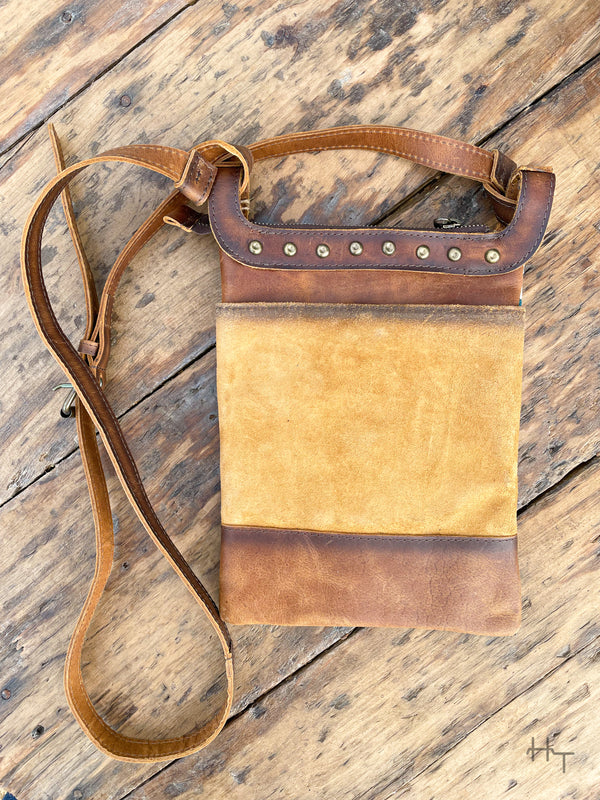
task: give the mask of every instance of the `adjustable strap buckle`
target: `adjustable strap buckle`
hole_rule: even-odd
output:
[[[67,382],[56,385],[54,388],[53,386],[53,391],[60,389],[70,389],[61,407],[60,414],[62,418],[68,418],[75,415],[75,401],[77,396],[77,392],[71,383]],[[103,378],[100,376],[97,384],[103,389],[104,382]]]

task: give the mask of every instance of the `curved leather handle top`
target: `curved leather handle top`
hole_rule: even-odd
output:
[[[257,269],[313,270],[346,269],[375,269],[441,272],[450,274],[483,275],[497,274],[515,269],[527,261],[540,244],[548,222],[554,187],[554,175],[538,168],[520,167],[519,172],[518,191],[514,213],[509,224],[500,231],[488,232],[424,230],[408,230],[380,227],[357,228],[271,225],[254,223],[245,216],[240,205],[239,188],[239,170],[219,170],[209,198],[210,222],[213,233],[223,251],[237,261]],[[328,248],[328,257],[319,257],[315,246],[324,242]],[[349,255],[351,242],[359,242],[362,247],[359,255]],[[290,242],[295,245],[294,258],[286,256],[284,246]],[[461,256],[457,262],[449,257],[450,248],[459,248]],[[254,253],[249,246],[254,241],[260,242],[260,252]],[[391,242],[394,250],[388,255],[383,248],[384,242]],[[420,257],[417,250],[426,245],[428,256]],[[494,251],[494,260],[491,264],[485,255]]]
[[[24,230],[21,256],[22,276],[29,306],[40,336],[69,379],[77,393],[76,414],[81,453],[89,489],[96,532],[96,568],[94,578],[70,643],[65,666],[65,689],[69,705],[82,728],[99,749],[116,759],[128,761],[163,761],[192,753],[207,745],[220,732],[230,712],[233,695],[233,662],[230,636],[214,602],[160,522],[147,495],[123,433],[103,390],[110,337],[110,319],[114,295],[120,278],[131,259],[168,218],[196,216],[186,205],[186,198],[199,205],[208,198],[222,169],[236,180],[236,191],[246,193],[253,160],[323,149],[367,149],[396,155],[436,169],[481,181],[494,198],[502,218],[510,219],[515,213],[517,190],[514,175],[525,176],[507,156],[457,141],[412,130],[379,126],[351,126],[271,138],[247,147],[237,147],[217,140],[203,143],[188,152],[166,147],[143,145],[118,148],[64,169],[57,137],[51,132],[59,173],[44,189],[31,211]],[[200,728],[179,737],[153,740],[125,736],[109,726],[96,711],[82,681],[81,656],[86,632],[111,570],[114,540],[110,503],[95,433],[98,429],[124,491],[144,527],[202,609],[218,637],[224,655],[227,684],[226,696],[214,718]],[[130,239],[109,274],[100,302],[96,298],[92,276],[78,236],[67,184],[87,166],[107,161],[118,161],[143,166],[171,178],[175,189],[157,208]],[[87,325],[78,353],[62,330],[51,307],[42,272],[41,244],[44,227],[51,208],[61,194],[86,288]],[[541,228],[548,221],[536,211]],[[232,166],[241,171],[241,179],[229,170]]]

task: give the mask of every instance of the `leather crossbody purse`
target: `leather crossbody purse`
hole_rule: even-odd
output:
[[[192,753],[209,743],[225,724],[233,699],[232,643],[225,623],[246,624],[415,627],[507,636],[519,628],[521,604],[516,535],[517,461],[524,328],[521,298],[524,265],[537,249],[547,227],[555,180],[549,167],[518,166],[504,154],[431,134],[395,127],[351,126],[281,136],[239,148],[222,141],[207,141],[188,151],[150,145],[123,146],[65,169],[57,136],[51,132],[59,173],[43,190],[25,226],[22,251],[23,280],[36,327],[72,385],[79,442],[96,525],[97,561],[95,577],[67,651],[64,686],[73,714],[98,748],[119,760],[160,761]],[[220,611],[155,514],[104,390],[114,295],[121,275],[131,259],[165,222],[197,234],[213,233],[220,248],[222,299],[216,310],[216,332],[221,481]],[[126,736],[111,728],[96,711],[82,682],[81,655],[86,631],[112,567],[113,533],[110,505],[96,438],[97,430],[138,518],[207,616],[218,635],[225,658],[228,694],[214,719],[182,737],[150,741]],[[408,229],[264,225],[251,221],[249,191],[254,161],[303,152],[355,148],[385,153],[483,183],[499,222],[498,228]],[[67,184],[86,167],[109,160],[141,165],[172,179],[175,188],[131,238],[115,263],[99,301],[74,220]],[[74,348],[62,331],[50,305],[42,274],[41,239],[48,212],[61,194],[86,288],[87,326],[79,346]]]

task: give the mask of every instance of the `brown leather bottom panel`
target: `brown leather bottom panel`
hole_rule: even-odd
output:
[[[221,251],[222,302],[308,302],[427,304],[502,305],[519,305],[523,276],[523,267],[505,273],[486,275],[459,275],[413,271],[367,270],[351,269],[329,270],[252,268],[236,261]]]
[[[236,624],[249,624],[392,627],[438,629],[489,635],[513,634],[520,626],[521,600],[516,537],[415,536],[348,534],[232,526],[222,526],[220,578],[220,610],[225,621]]]

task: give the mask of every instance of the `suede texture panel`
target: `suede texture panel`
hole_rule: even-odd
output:
[[[313,304],[295,303],[221,303],[217,308],[217,384],[221,446],[222,524],[370,534],[436,534],[460,536],[511,536],[516,533],[517,459],[523,344],[523,308],[502,306]]]

